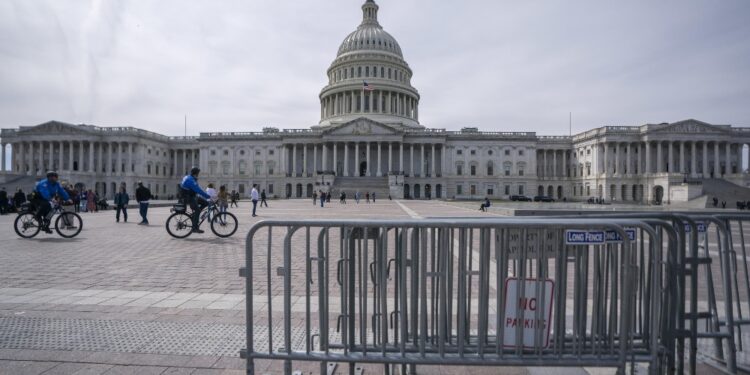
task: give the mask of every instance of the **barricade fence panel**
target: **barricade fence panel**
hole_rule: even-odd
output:
[[[408,366],[431,365],[606,366],[624,370],[627,364],[646,363],[653,373],[664,373],[674,361],[674,319],[679,309],[670,288],[680,281],[669,276],[670,257],[677,258],[675,231],[670,232],[671,243],[662,232],[672,227],[666,222],[659,222],[660,231],[647,222],[628,218],[616,219],[513,218],[509,219],[430,219],[415,221],[265,221],[254,226],[248,235],[246,265],[241,274],[247,278],[248,349],[242,353],[248,360],[248,373],[254,373],[254,359],[284,360],[285,372],[292,372],[292,361],[319,361],[321,374],[327,372],[328,362],[365,363]]]

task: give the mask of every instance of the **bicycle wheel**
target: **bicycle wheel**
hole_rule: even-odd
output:
[[[192,232],[192,221],[191,216],[185,213],[173,213],[168,219],[166,223],[166,230],[172,237],[180,239],[188,237]]]
[[[22,238],[31,238],[35,236],[39,233],[40,229],[40,225],[33,213],[27,212],[18,215],[15,220],[14,225],[15,232]]]
[[[55,221],[55,229],[60,236],[66,238],[72,238],[76,236],[81,232],[83,225],[82,220],[80,216],[73,212],[62,212]]]
[[[213,233],[219,237],[224,238],[230,237],[237,231],[238,225],[238,220],[234,214],[227,212],[222,213],[216,213],[213,217],[211,223],[211,229]]]

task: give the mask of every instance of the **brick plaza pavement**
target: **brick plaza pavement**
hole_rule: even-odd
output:
[[[431,201],[379,201],[375,204],[345,205],[333,202],[324,209],[313,205],[311,200],[270,201],[271,207],[259,209],[259,217],[251,219],[248,202],[242,202],[239,209],[232,210],[240,220],[240,229],[231,239],[216,239],[205,226],[206,233],[183,240],[171,239],[163,227],[169,213],[167,208],[152,209],[149,216],[150,227],[137,226],[137,210],[131,207],[129,223],[115,224],[114,211],[83,214],[84,230],[76,239],[66,240],[54,235],[41,234],[30,241],[16,236],[12,228],[13,216],[0,216],[0,374],[243,374],[244,362],[238,358],[238,350],[244,347],[245,312],[244,279],[238,277],[238,268],[244,265],[244,237],[251,225],[264,218],[394,218],[485,215],[468,205]],[[498,374],[548,374],[550,369],[472,369],[467,373]],[[259,373],[280,373],[280,363],[260,362]],[[564,374],[611,373],[607,370],[568,369],[554,372]],[[464,372],[464,369],[420,368],[420,374]],[[379,368],[368,368],[367,373],[380,373]],[[293,312],[302,312],[301,306],[293,306]]]

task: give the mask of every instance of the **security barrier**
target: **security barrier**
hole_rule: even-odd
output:
[[[674,221],[658,219],[600,218],[524,218],[394,220],[369,221],[353,220],[273,220],[260,222],[251,228],[246,243],[246,266],[240,272],[246,278],[247,348],[240,354],[247,359],[247,374],[255,374],[255,360],[283,360],[285,373],[292,374],[292,361],[318,361],[321,374],[328,373],[329,363],[347,363],[351,374],[357,373],[359,363],[382,364],[387,374],[397,365],[403,374],[414,372],[419,365],[504,366],[593,366],[616,367],[623,373],[627,366],[647,365],[651,373],[665,373],[674,369],[684,320],[679,291],[686,285],[674,270],[693,261],[689,256],[682,260],[685,229],[677,232]],[[724,324],[735,327],[730,308]]]

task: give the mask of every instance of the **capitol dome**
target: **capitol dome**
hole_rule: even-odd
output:
[[[367,0],[362,6],[363,17],[360,25],[344,39],[338,50],[336,58],[328,69],[329,82],[320,93],[321,107],[321,120],[317,128],[326,127],[350,121],[362,117],[397,127],[422,128],[418,121],[419,92],[411,85],[412,70],[404,59],[401,47],[395,38],[383,29],[378,20],[379,7],[374,0]]]

